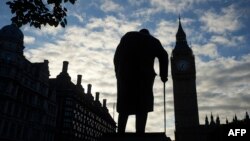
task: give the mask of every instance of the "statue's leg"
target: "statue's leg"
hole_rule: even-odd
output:
[[[136,116],[136,133],[145,133],[145,128],[147,120],[147,117],[148,113],[146,112],[144,113],[137,113]]]
[[[125,130],[128,118],[128,114],[119,113],[118,120],[118,133],[125,133]]]

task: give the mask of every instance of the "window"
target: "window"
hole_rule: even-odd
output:
[[[0,137],[2,133],[4,128],[4,122],[5,122],[2,118],[0,121]]]
[[[9,103],[9,101],[6,101],[5,104],[4,108],[4,112],[5,114],[8,113]]]
[[[71,106],[72,106],[72,101],[70,99],[66,99],[65,102],[66,105]]]
[[[17,125],[17,135],[16,133],[17,138],[21,138],[21,134],[22,126],[21,125]]]
[[[7,88],[7,92],[10,93],[12,92],[13,86],[12,82],[9,82]]]
[[[65,113],[65,116],[71,116],[71,112],[67,111],[65,111],[64,115]]]
[[[70,107],[65,107],[65,111],[70,112],[72,111],[72,108]]]
[[[66,128],[70,128],[70,123],[68,122],[64,122],[64,127]],[[75,129],[75,126],[74,127]]]
[[[4,92],[7,86],[7,82],[4,82],[4,81],[0,81],[0,91],[1,93]],[[1,68],[2,69],[2,68]],[[1,91],[2,91],[2,92]]]
[[[7,128],[4,129],[6,129],[6,133],[7,137],[11,136],[11,131],[12,133],[11,129],[12,123],[11,122],[7,122]]]

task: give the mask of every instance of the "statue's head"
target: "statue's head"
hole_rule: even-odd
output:
[[[141,33],[150,35],[150,33],[148,29],[141,29],[139,32]]]

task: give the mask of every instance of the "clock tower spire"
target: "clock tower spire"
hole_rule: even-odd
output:
[[[179,23],[178,30],[176,34],[176,45],[173,51],[173,55],[177,56],[180,55],[187,54],[191,55],[193,54],[191,48],[188,46],[186,38],[186,35],[182,27],[180,15],[179,18]]]
[[[194,137],[188,135],[195,135],[192,133],[190,133],[192,130],[199,126],[199,122],[198,107],[197,101],[196,82],[196,78],[195,59],[191,48],[187,45],[186,35],[182,27],[180,16],[179,18],[179,25],[178,30],[176,36],[176,43],[175,47],[172,52],[171,61],[171,70],[173,82],[174,105],[175,119],[175,130],[176,128],[175,135],[176,141],[189,140],[189,139],[193,141]]]
[[[179,14],[179,25],[178,30],[176,36],[176,40],[180,42],[186,42],[186,35],[183,29],[181,23],[181,19]]]

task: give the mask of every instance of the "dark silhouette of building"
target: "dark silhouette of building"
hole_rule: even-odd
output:
[[[243,135],[245,136],[238,135],[238,137],[234,136],[228,136],[230,129],[239,129],[246,129],[248,132],[250,125],[250,121],[248,113],[246,112],[245,118],[241,120],[238,120],[236,115],[234,116],[232,121],[230,123],[226,118],[226,124],[222,124],[221,125],[219,116],[217,116],[215,121],[214,121],[212,113],[210,117],[210,123],[207,117],[207,115],[205,119],[205,125],[199,125],[198,131],[196,136],[197,136],[198,139],[204,141],[224,141],[232,139],[240,141],[246,141],[248,137],[249,139],[249,134]]]
[[[191,140],[193,138],[193,134],[195,134],[195,130],[190,129],[196,129],[199,125],[198,104],[197,104],[196,81],[195,58],[193,54],[192,49],[188,46],[185,33],[182,27],[180,19],[179,20],[179,27],[176,36],[176,45],[172,52],[171,61],[172,74],[173,84],[174,102],[175,124],[175,137],[177,141],[187,140]]]
[[[231,124],[226,119],[226,124],[221,124],[219,116],[218,115],[215,119],[211,112],[210,123],[207,116],[205,118],[205,125],[200,125],[199,123],[198,106],[197,102],[196,81],[196,77],[195,58],[193,54],[192,49],[188,46],[185,33],[182,27],[181,22],[179,17],[179,27],[176,36],[176,45],[172,52],[171,61],[172,74],[173,84],[174,104],[175,120],[175,140],[178,141],[222,141],[229,140],[228,135],[230,129],[237,129],[250,127],[250,123],[248,114],[247,112],[244,120],[238,121],[236,114]],[[245,140],[245,137],[237,138],[237,140]]]
[[[0,141],[54,141],[54,132],[56,120],[56,114],[55,93],[49,93],[49,74],[48,61],[46,60],[40,63],[32,63],[26,59],[23,55],[23,48],[24,50],[23,42],[24,36],[21,30],[14,25],[10,25],[3,27],[0,31]]]
[[[106,106],[106,99],[103,100],[103,106],[99,100],[99,94],[97,91],[96,96],[94,101],[91,91],[91,84],[88,84],[87,93],[85,93],[84,89],[81,84],[82,75],[78,75],[77,79],[77,83],[76,85],[71,82],[71,78],[67,72],[68,66],[68,62],[64,60],[62,71],[56,78],[49,80],[50,88],[51,92],[56,92],[57,107],[58,107],[57,111],[56,130],[56,136],[55,140],[58,141],[96,141],[105,133],[114,133],[116,130],[116,124],[110,115]]]
[[[4,27],[0,31],[0,141],[7,141],[78,141],[82,140],[89,141],[97,141],[102,134],[107,133],[114,133],[116,130],[116,124],[110,115],[106,106],[106,99],[103,100],[103,104],[100,103],[99,98],[99,92],[96,93],[96,98],[93,97],[91,91],[91,86],[89,83],[87,93],[85,93],[81,83],[81,75],[78,75],[77,84],[73,84],[69,75],[67,72],[68,62],[64,62],[62,72],[54,79],[49,79],[49,74],[48,61],[46,60],[40,63],[32,63],[25,58],[23,54],[23,42],[24,36],[21,30],[14,25],[9,25]]]

